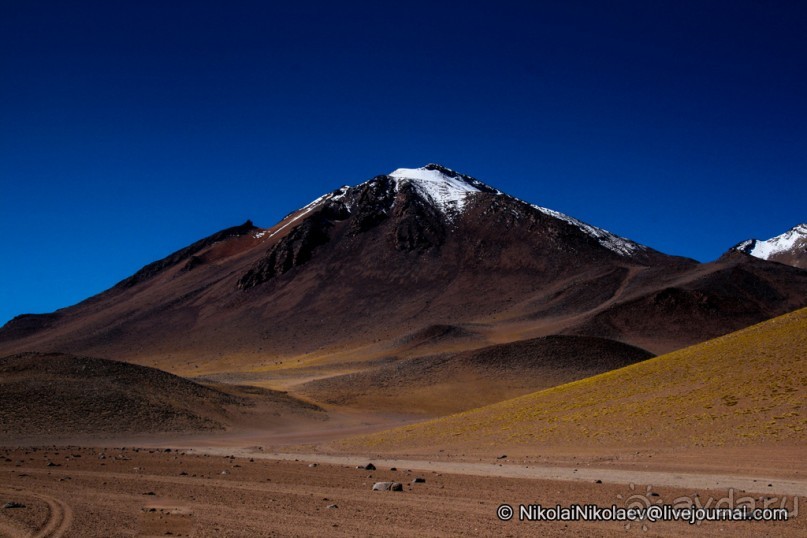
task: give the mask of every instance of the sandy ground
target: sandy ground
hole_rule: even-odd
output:
[[[227,449],[204,449],[218,454],[192,454],[180,449],[96,448],[54,447],[40,448],[0,449],[0,506],[11,501],[26,505],[22,508],[0,508],[0,535],[14,538],[26,536],[331,536],[618,536],[738,535],[803,536],[807,533],[807,518],[797,513],[799,499],[783,491],[804,487],[804,480],[780,481],[773,489],[764,483],[732,481],[711,486],[712,476],[700,476],[704,487],[663,486],[656,475],[622,476],[619,480],[638,478],[655,482],[614,483],[606,468],[593,472],[581,467],[572,478],[561,467],[549,474],[523,474],[526,466],[503,462],[474,464],[468,462],[374,461],[377,470],[356,469],[356,457],[257,454],[242,457],[226,454]],[[788,522],[704,522],[697,526],[682,522],[596,522],[500,521],[496,515],[498,506],[536,503],[546,506],[593,503],[603,507],[656,503],[679,504],[685,500],[703,506],[740,501],[753,496],[757,505],[784,506],[795,513]],[[388,480],[402,482],[403,492],[378,492],[370,490],[375,482]],[[416,476],[425,479],[425,483],[411,483]]]

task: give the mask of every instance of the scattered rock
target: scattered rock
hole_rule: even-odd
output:
[[[501,455],[496,458],[500,460],[502,459],[506,459],[507,457],[506,453]]]
[[[307,466],[310,468],[314,468],[318,466],[318,464],[316,463],[312,463]]]
[[[156,495],[155,492],[151,491],[145,493],[142,495],[150,496],[154,496]]]
[[[396,467],[392,467],[391,466],[390,471],[397,471],[397,468]]]
[[[360,465],[356,467],[358,469],[369,470],[371,471],[376,470],[375,464],[369,463],[365,465]]]
[[[59,467],[62,465],[52,462],[48,462],[47,467]]]
[[[659,493],[653,492],[649,493],[649,496],[654,497],[658,497],[660,496]]]
[[[373,485],[372,490],[375,491],[403,491],[403,484],[396,482],[378,482]]]
[[[421,477],[417,477],[412,480],[413,485],[415,483],[424,483],[427,481],[423,478]]]
[[[331,504],[327,506],[327,509],[338,509],[338,506],[335,504]]]
[[[601,484],[603,483],[602,480],[598,479],[594,481],[596,482],[594,483]]]

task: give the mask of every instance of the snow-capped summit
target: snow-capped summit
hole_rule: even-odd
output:
[[[396,191],[404,184],[408,183],[414,186],[422,196],[427,197],[445,213],[456,213],[462,211],[469,193],[485,192],[499,194],[500,192],[469,176],[461,174],[437,164],[429,164],[423,167],[415,169],[399,168],[387,175],[396,180]]]
[[[400,168],[387,175],[399,181],[398,185],[407,182],[413,184],[420,193],[430,199],[449,217],[463,211],[468,195],[472,193],[483,192],[499,195],[505,194],[473,178],[437,164],[429,164],[423,167],[415,169]],[[536,205],[529,204],[534,208],[546,214],[569,223],[595,239],[603,246],[623,256],[628,256],[638,251],[645,250],[644,246],[611,233],[606,230],[590,225],[557,211]]]
[[[802,268],[807,268],[807,223],[802,223],[782,234],[766,240],[749,239],[732,248],[758,258],[770,261],[774,261]]]
[[[499,207],[508,207],[507,212],[518,219],[527,218],[530,213],[536,211],[572,226],[607,249],[619,255],[628,257],[649,252],[647,247],[557,211],[523,201],[502,192],[472,177],[455,171],[441,165],[432,163],[419,168],[399,168],[385,175],[378,176],[354,187],[344,186],[332,192],[319,197],[300,209],[290,214],[270,232],[257,231],[256,237],[269,239],[298,225],[309,215],[327,206],[333,208],[338,207],[344,216],[358,214],[363,227],[371,222],[378,222],[388,217],[401,193],[418,197],[437,210],[451,229],[462,218],[474,197],[483,195],[500,199]]]

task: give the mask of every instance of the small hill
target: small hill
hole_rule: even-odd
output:
[[[477,350],[384,361],[376,367],[362,371],[312,381],[296,388],[304,395],[320,402],[369,409],[440,415],[471,409],[608,371],[652,357],[651,353],[629,345],[602,338],[557,335],[483,347]],[[434,334],[440,337],[458,332],[438,326],[416,334]]]
[[[807,439],[807,423],[804,406],[807,396],[807,309],[802,309],[728,335],[633,365],[475,410],[423,423],[343,441],[342,449],[370,448],[378,452],[436,449],[488,452],[492,450],[539,449],[543,447],[601,447],[694,446],[803,445]]]
[[[0,442],[9,435],[11,439],[21,436],[177,432],[221,430],[251,411],[266,407],[289,413],[314,412],[319,408],[298,401],[282,393],[251,387],[209,387],[157,369],[109,360],[54,353],[22,353],[0,359]]]

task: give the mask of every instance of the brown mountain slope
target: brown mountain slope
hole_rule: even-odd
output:
[[[763,261],[739,252],[730,252],[715,262],[704,264],[656,287],[639,288],[636,292],[626,291],[623,300],[598,310],[586,321],[566,331],[572,334],[587,334],[626,340],[638,345],[658,352],[680,348],[682,344],[690,345],[734,331],[804,306],[804,271]]]
[[[159,370],[115,361],[59,354],[24,353],[0,358],[0,442],[12,442],[22,437],[45,436],[50,440],[57,436],[84,434],[125,434],[193,432],[224,429],[253,413],[282,414],[299,417],[317,414],[319,408],[296,400],[284,394],[251,387],[223,387],[205,386]]]
[[[743,257],[706,264],[663,254],[555,212],[519,201],[468,177],[432,164],[421,169],[399,171],[323,196],[264,231],[248,224],[220,232],[149,266],[104,293],[53,314],[17,317],[0,330],[0,354],[31,350],[69,352],[120,359],[189,374],[267,368],[282,361],[287,365],[306,361],[311,354],[346,353],[379,342],[392,343],[432,325],[473,325],[483,339],[466,339],[467,349],[482,347],[486,341],[505,342],[560,333],[605,336],[657,352],[677,348],[807,304],[807,272]],[[669,287],[682,296],[671,309],[664,294]],[[743,272],[752,275],[735,283],[735,276]],[[664,328],[656,340],[652,327]]]
[[[713,447],[782,445],[803,446],[807,438],[807,425],[804,415],[807,387],[807,309],[802,309],[731,334],[620,369],[471,411],[343,442],[342,449],[402,452],[411,451],[435,452],[437,448],[454,451],[489,453],[493,450],[534,453],[548,447],[568,447],[572,451],[588,447]]]

